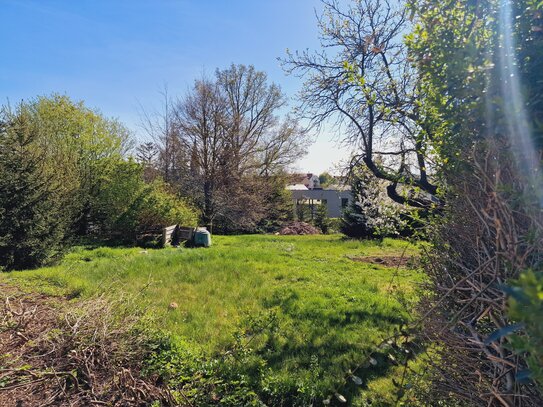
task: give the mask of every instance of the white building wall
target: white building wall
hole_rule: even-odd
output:
[[[341,217],[343,208],[349,204],[352,200],[352,193],[348,190],[344,191],[336,190],[315,189],[311,190],[290,190],[294,202],[302,199],[309,200],[320,200],[318,201],[326,200],[328,217],[333,218]]]

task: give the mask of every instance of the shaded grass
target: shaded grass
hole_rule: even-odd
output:
[[[260,332],[251,344],[260,354],[269,371],[268,380],[289,380],[297,375],[304,376],[317,362],[318,378],[323,388],[329,388],[351,368],[365,358],[372,349],[402,323],[409,321],[409,305],[416,300],[416,284],[422,280],[422,274],[416,270],[387,268],[380,265],[352,261],[349,257],[372,256],[410,256],[416,254],[417,249],[403,241],[387,239],[380,243],[376,242],[344,240],[339,236],[252,236],[215,236],[212,248],[145,250],[134,248],[75,248],[58,266],[2,275],[1,278],[48,293],[87,297],[104,292],[114,296],[121,292],[137,295],[156,316],[158,327],[187,340],[204,353],[211,354],[222,352],[233,344],[235,332],[251,337],[256,319],[274,315],[273,325]],[[173,301],[178,308],[168,308]]]

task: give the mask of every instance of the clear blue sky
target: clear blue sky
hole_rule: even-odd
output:
[[[226,67],[232,63],[253,64],[257,69],[266,71],[271,80],[281,85],[286,94],[293,99],[301,84],[297,78],[285,76],[276,58],[285,56],[285,50],[318,49],[318,35],[314,12],[320,8],[319,0],[0,0],[0,47],[2,54],[0,66],[0,99],[12,102],[54,92],[66,94],[102,111],[105,115],[117,117],[138,135],[139,105],[150,111],[160,104],[160,90],[167,84],[170,94],[182,95],[194,80],[204,72],[211,73],[218,67]],[[308,157],[300,161],[298,169],[321,173],[345,155],[331,140],[334,136],[323,132],[310,149]]]

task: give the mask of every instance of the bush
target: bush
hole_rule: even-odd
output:
[[[130,160],[128,161],[118,160],[115,164],[101,174],[95,199],[91,200],[89,216],[92,221],[92,232],[96,235],[108,236],[113,235],[117,237],[125,235],[133,237],[138,226],[137,213],[146,192],[146,186],[143,180],[143,170],[142,166]]]
[[[377,225],[380,216],[378,203],[379,191],[377,187],[378,181],[374,180],[367,171],[359,169],[359,173],[352,176],[351,187],[353,195],[353,199],[347,208],[343,212],[342,222],[340,231],[349,237],[356,238],[377,238]]]
[[[163,227],[174,224],[180,224],[188,226],[196,226],[198,219],[197,213],[184,201],[168,190],[167,184],[157,180],[150,184],[145,183],[143,177],[144,167],[130,159],[125,161],[120,160],[101,176],[100,189],[95,200],[92,202],[91,217],[94,221],[94,228],[95,234],[111,237],[117,240],[134,242],[138,235],[160,231]]]
[[[423,94],[420,101],[427,133],[435,150],[435,166],[446,205],[443,215],[427,227],[432,245],[424,259],[431,284],[428,288],[431,292],[420,307],[425,318],[421,330],[435,346],[438,365],[432,359],[428,365],[433,402],[455,398],[468,405],[543,405],[543,394],[526,381],[525,367],[541,366],[541,321],[540,282],[529,274],[519,275],[525,270],[540,270],[543,244],[541,232],[542,218],[540,172],[543,129],[540,124],[541,112],[541,64],[543,60],[543,34],[534,29],[541,25],[541,2],[530,0],[478,3],[473,5],[465,1],[453,1],[448,8],[436,0],[418,0],[411,2],[417,23],[414,33],[407,36],[410,54],[417,63]],[[500,289],[502,283],[518,279],[518,286],[511,292],[520,297],[507,301]],[[524,322],[526,331],[517,337],[506,335],[516,328],[515,322]],[[511,349],[523,352],[524,359]],[[504,54],[512,60],[505,63]]]
[[[70,217],[71,233],[83,236],[96,231],[106,220],[108,214],[112,212],[112,208],[100,206],[104,187],[109,187],[108,178],[115,174],[129,147],[129,130],[116,120],[107,118],[98,112],[85,106],[83,102],[74,101],[66,96],[54,94],[47,97],[39,97],[22,103],[32,124],[37,130],[36,144],[42,151],[43,168],[50,173],[49,182],[55,185],[56,196],[66,215]],[[120,192],[126,194],[131,194],[130,186]]]
[[[509,300],[509,315],[512,320],[523,325],[524,334],[516,334],[511,337],[511,345],[514,350],[523,357],[527,364],[527,369],[517,373],[517,380],[524,381],[531,379],[539,386],[541,392],[543,393],[543,273],[531,270],[527,270],[505,291],[510,295]]]
[[[184,200],[167,190],[167,185],[160,181],[156,181],[145,187],[144,195],[138,208],[136,217],[138,232],[143,232],[170,225],[179,224],[182,226],[198,226],[198,213]]]
[[[349,206],[343,211],[340,230],[349,237],[356,238],[370,238],[381,239],[385,237],[409,236],[414,233],[415,228],[422,226],[419,221],[420,213],[414,209],[403,206],[393,201],[387,196],[386,187],[386,182],[375,178],[365,167],[360,167],[353,170],[351,177],[351,187],[353,199]]]
[[[134,242],[140,235],[160,233],[163,227],[175,224],[194,227],[198,225],[198,213],[182,199],[168,190],[167,185],[161,181],[155,181],[148,185],[140,178],[132,193],[128,193],[125,199],[124,207],[114,208],[110,215],[111,222],[106,226],[112,236],[118,239]],[[123,195],[114,195],[115,200],[122,199]],[[111,187],[116,188],[115,184]]]
[[[329,218],[329,233],[333,234],[338,233],[340,233],[341,229],[342,222],[342,218]]]

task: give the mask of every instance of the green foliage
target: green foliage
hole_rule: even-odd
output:
[[[327,172],[323,172],[323,173],[319,175],[319,182],[321,187],[324,188],[328,187],[329,186],[334,183],[335,180],[333,176]]]
[[[343,211],[343,216],[341,219],[342,223],[341,224],[340,231],[347,236],[353,238],[378,238],[374,233],[376,231],[370,226],[367,214],[363,209],[359,201],[355,200]]]
[[[329,223],[329,233],[334,234],[340,233],[341,229],[342,222],[342,218],[330,218],[328,219]]]
[[[52,175],[44,165],[42,150],[37,142],[40,136],[40,130],[32,121],[31,113],[26,105],[20,105],[14,113],[5,108],[0,119],[0,268],[11,269],[33,268],[47,263],[61,253],[67,229],[68,220],[65,215],[64,209],[58,199],[58,193],[50,179]]]
[[[319,206],[318,204],[315,213],[315,217],[314,222],[315,226],[319,228],[323,234],[329,233],[331,224],[330,220],[327,214],[327,204],[322,202]]]
[[[143,180],[143,167],[131,160],[125,161],[119,159],[116,163],[112,163],[101,173],[97,183],[98,187],[96,197],[90,201],[90,207],[92,223],[95,233],[105,234],[124,235],[129,234],[132,238],[138,226],[138,212],[146,193],[146,186]]]
[[[453,171],[466,165],[466,156],[474,141],[479,135],[479,131],[484,122],[484,91],[489,70],[493,65],[493,61],[489,60],[492,32],[496,32],[495,15],[487,15],[488,23],[483,23],[476,11],[476,3],[462,0],[456,1],[444,8],[442,2],[431,0],[416,0],[409,3],[416,18],[413,32],[406,37],[410,52],[421,76],[422,98],[418,101],[420,105],[422,126],[426,130],[422,136],[431,135],[432,139],[428,147],[435,151],[438,169]]]
[[[515,334],[510,337],[511,345],[514,350],[525,358],[529,370],[525,371],[521,371],[517,373],[517,380],[524,381],[531,379],[538,384],[539,388],[543,391],[543,273],[532,270],[527,270],[520,275],[519,279],[512,284],[506,291],[510,294],[509,301],[509,316],[512,320],[523,324],[523,330],[526,334]]]
[[[423,97],[418,102],[421,106],[424,129],[431,129],[432,140],[429,146],[436,154],[438,167],[446,174],[464,169],[470,164],[470,154],[474,142],[481,140],[486,133],[495,131],[500,134],[505,123],[504,114],[509,95],[501,95],[502,85],[508,79],[501,76],[504,61],[500,61],[500,39],[503,35],[499,25],[499,14],[505,3],[497,1],[475,2],[467,0],[457,0],[444,7],[442,2],[433,0],[411,0],[410,6],[415,22],[413,32],[405,37],[412,57],[422,78]],[[540,79],[543,62],[543,18],[536,0],[523,0],[511,3],[513,10],[512,34],[516,42],[516,56],[522,87],[519,91],[526,100],[526,107],[530,110],[529,118],[534,140],[541,146],[543,130],[539,119],[543,110],[542,83]],[[486,128],[490,120],[497,120],[498,129]]]
[[[295,211],[295,219],[301,222],[309,222],[312,220],[311,211],[311,207],[310,205],[306,203],[301,202],[296,204]]]
[[[137,227],[143,231],[159,227],[176,224],[180,224],[181,226],[194,227],[198,225],[198,216],[197,211],[190,206],[186,201],[169,191],[166,184],[160,181],[156,181],[145,187],[143,199],[137,211]]]
[[[53,95],[22,103],[14,114],[6,106],[2,123],[2,143],[6,145],[2,150],[2,196],[4,232],[5,267],[29,267],[44,263],[57,252],[64,236],[74,237],[84,235],[133,242],[138,234],[176,223],[194,227],[197,223],[197,215],[189,205],[172,193],[161,183],[146,184],[143,179],[143,166],[124,156],[129,144],[127,129],[115,120],[108,119],[84,106],[83,102],[74,102],[65,96]],[[27,163],[17,168],[16,163]]]
[[[101,114],[86,107],[83,102],[76,102],[65,96],[54,94],[49,97],[40,97],[23,103],[29,114],[29,119],[39,131],[36,143],[40,145],[45,168],[51,175],[51,182],[58,189],[57,198],[70,217],[75,231],[83,235],[88,233],[108,215],[104,213],[104,207],[100,205],[99,195],[103,192],[102,185],[115,171],[129,145],[129,131],[116,120],[106,118]]]
[[[543,123],[540,118],[543,117],[543,82],[541,79],[541,72],[543,72],[543,3],[539,0],[525,0],[521,1],[512,2],[513,10],[513,14],[515,18],[514,28],[517,33],[517,38],[525,39],[517,42],[519,69],[523,86],[522,91],[525,97],[526,103],[526,107],[530,113],[529,117],[533,140],[536,146],[539,150],[543,150]]]
[[[522,371],[525,365],[541,367],[541,336],[540,325],[541,304],[538,299],[540,284],[537,273],[527,272],[519,277],[521,270],[536,265],[541,256],[541,243],[532,235],[541,225],[541,206],[529,195],[537,193],[539,180],[530,179],[536,168],[528,168],[533,146],[527,138],[531,136],[535,146],[542,145],[541,106],[543,48],[542,17],[536,1],[481,1],[457,0],[445,3],[434,0],[412,0],[410,4],[414,26],[413,32],[406,37],[411,57],[421,76],[422,96],[419,101],[423,127],[432,136],[429,144],[448,205],[446,216],[431,223],[434,248],[433,258],[427,269],[433,281],[433,302],[436,318],[426,325],[427,331],[435,332],[441,364],[432,380],[435,399],[470,394],[474,404],[493,403],[499,397],[523,399],[526,404],[541,405],[541,395],[531,386],[526,386]],[[519,280],[511,290],[510,322],[504,304],[478,284],[490,276],[495,281]],[[506,335],[526,357],[526,361],[508,352]],[[469,350],[475,334],[487,338],[486,346]],[[523,244],[509,244],[498,238],[502,233],[515,235],[514,240]],[[520,327],[515,321],[526,324],[526,334],[509,336]],[[510,371],[514,365],[518,374],[513,385],[505,373]],[[499,353],[505,360],[494,360],[486,353],[488,349]],[[482,308],[489,317],[473,318]],[[504,225],[514,225],[514,232],[504,232]]]
[[[385,187],[382,181],[377,179],[364,167],[357,167],[353,172],[351,179],[351,190],[354,198],[343,212],[343,216],[341,220],[341,232],[350,237],[357,238],[374,238],[381,239],[386,236],[394,236],[407,229],[407,224],[406,220],[411,211],[404,207],[390,201],[386,195]]]
[[[293,220],[294,216],[292,198],[290,192],[286,188],[286,178],[284,175],[266,176],[262,192],[264,199],[265,213],[262,221],[259,222],[258,230],[265,232],[273,232],[279,229],[286,222]]]
[[[133,242],[139,234],[160,231],[163,227],[179,223],[183,226],[197,226],[198,220],[197,213],[185,201],[169,191],[166,184],[158,180],[146,185],[143,179],[143,166],[131,160],[125,161],[121,160],[109,169],[100,180],[100,187],[98,195],[93,203],[93,211],[103,233],[107,232],[108,235],[117,239]]]

